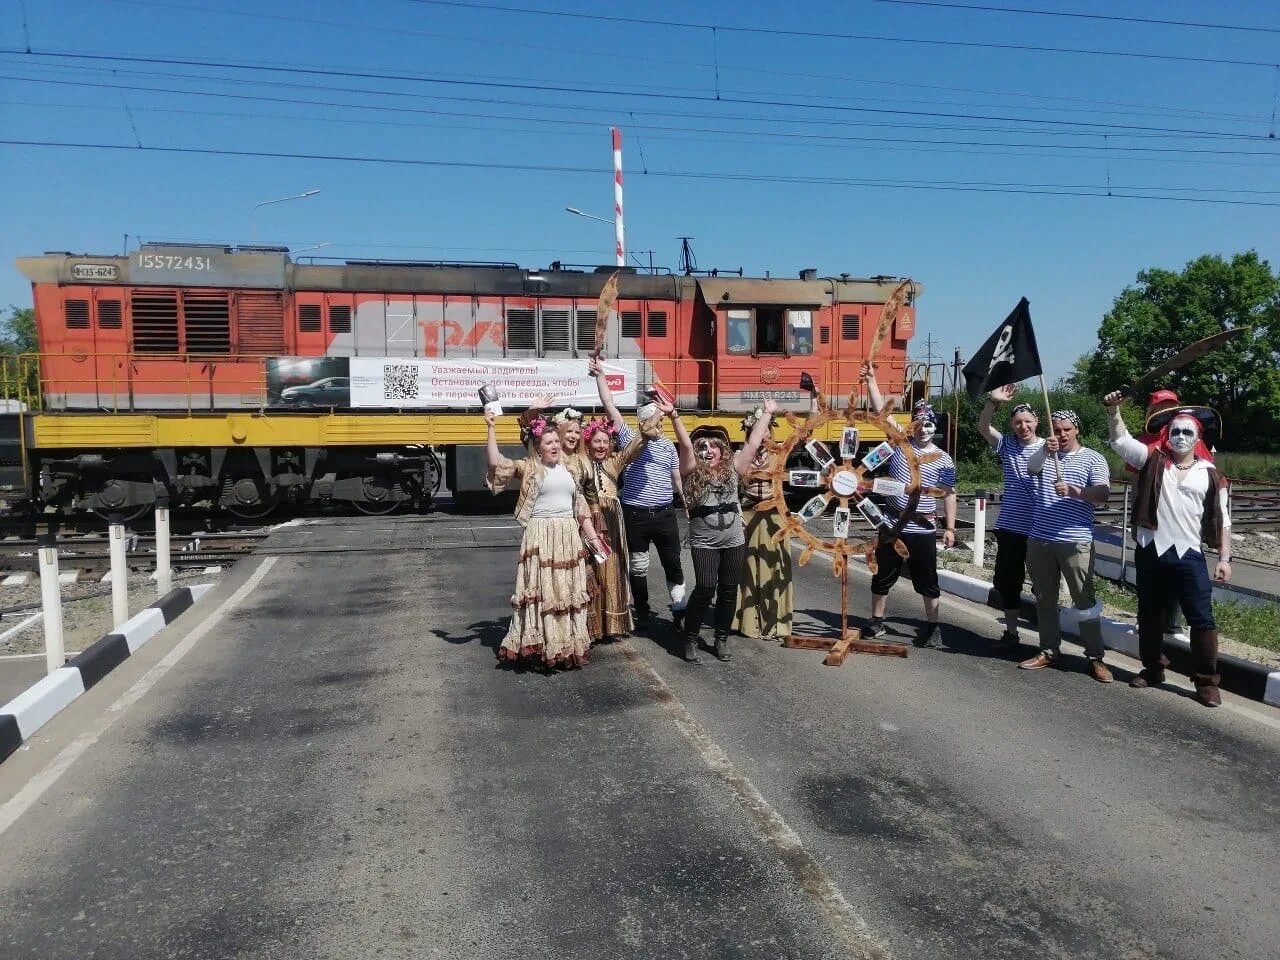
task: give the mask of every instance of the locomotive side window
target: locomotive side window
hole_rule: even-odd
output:
[[[780,354],[784,352],[784,312],[781,308],[767,307],[758,307],[756,311],[756,354]]]
[[[792,355],[805,355],[813,353],[813,322],[812,311],[806,310],[787,310],[787,331],[788,337],[787,354]]]
[[[752,349],[752,312],[748,310],[728,310],[727,315],[727,352],[731,354],[750,354]]]

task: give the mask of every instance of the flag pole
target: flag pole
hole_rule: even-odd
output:
[[[1046,384],[1043,373],[1040,373],[1039,378],[1046,407],[1049,424],[1049,433],[1052,434],[1052,420],[1053,422],[1052,410]],[[1056,455],[1053,459],[1055,467],[1056,480],[1061,482],[1062,478],[1061,464]]]

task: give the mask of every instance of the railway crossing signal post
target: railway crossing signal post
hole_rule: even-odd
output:
[[[37,546],[43,615],[47,674],[52,674],[64,665],[65,657],[57,540],[58,519],[56,514],[46,524],[43,532],[37,527]]]

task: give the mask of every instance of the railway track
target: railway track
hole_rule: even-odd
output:
[[[171,538],[170,566],[176,569],[229,564],[254,551],[268,534],[264,532],[249,534],[204,534],[197,536]],[[103,536],[58,537],[59,565],[61,573],[76,572],[80,577],[98,578],[110,570],[110,556],[107,537]],[[38,572],[37,542],[32,539],[17,538],[0,541],[0,575]],[[151,572],[157,567],[153,536],[137,535],[127,555],[127,565],[132,572]]]

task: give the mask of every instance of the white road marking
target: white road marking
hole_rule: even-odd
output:
[[[739,771],[722,748],[708,735],[648,661],[627,640],[617,645],[630,666],[711,771],[719,776],[744,805],[758,832],[792,873],[803,891],[816,903],[832,931],[853,957],[859,960],[891,960],[892,955],[886,944],[873,934],[867,922],[858,914],[831,877],[803,846],[801,839],[744,774]]]
[[[201,638],[211,630],[252,592],[275,564],[277,557],[266,557],[244,583],[202,622],[195,627],[166,655],[103,713],[95,718],[90,729],[75,739],[0,808],[0,834],[6,832],[61,776],[83,753],[99,739],[126,710],[143,696],[189,652]]]

